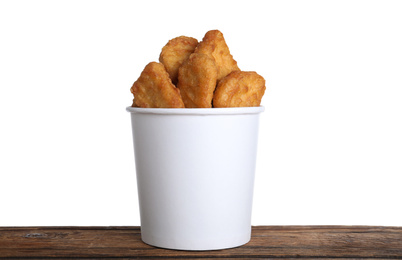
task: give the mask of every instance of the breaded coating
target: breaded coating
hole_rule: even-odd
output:
[[[178,81],[178,87],[180,90],[181,95],[186,108],[211,108],[213,95],[216,86],[217,76],[217,68],[214,59],[207,55],[200,53],[194,53],[190,55],[189,59],[185,61],[179,70]]]
[[[260,104],[266,88],[264,78],[255,72],[234,71],[220,81],[218,85],[214,94],[213,101],[213,107],[246,107],[259,106]]]
[[[216,63],[218,70],[218,81],[220,80],[233,71],[237,71],[240,70],[236,62],[233,58],[226,43],[222,33],[218,30],[211,30],[206,33],[202,41],[200,42],[195,50],[196,53],[203,53],[209,55],[213,57]]]
[[[132,107],[138,107],[138,105],[136,105],[136,102],[134,97],[133,100]]]
[[[168,72],[173,83],[176,84],[178,79],[178,72],[179,68],[185,60],[187,60],[191,53],[193,53],[198,44],[198,40],[194,38],[185,36],[181,36],[170,40],[167,44],[163,47],[159,57],[159,61],[163,64]]]
[[[166,71],[165,67],[160,63],[154,62],[150,62],[143,70],[140,76],[131,88],[131,92],[132,92],[135,98],[135,105],[139,107],[146,108],[184,108],[184,104],[181,98],[179,89],[174,86],[171,81],[169,75]]]

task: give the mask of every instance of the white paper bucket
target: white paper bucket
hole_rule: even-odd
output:
[[[264,112],[264,107],[228,108],[194,109],[173,109],[139,108],[128,107],[126,111],[131,112],[141,224],[141,238],[146,243],[158,247],[183,250],[213,250],[236,247],[249,242],[251,234],[251,217],[259,119],[259,113]]]

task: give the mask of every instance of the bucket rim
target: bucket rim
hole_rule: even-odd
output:
[[[265,106],[251,107],[241,107],[219,108],[147,108],[133,107],[129,106],[131,107],[126,107],[126,111],[132,113],[150,114],[171,115],[229,115],[252,114],[256,114],[261,113],[265,110]]]

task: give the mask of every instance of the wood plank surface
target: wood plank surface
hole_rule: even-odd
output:
[[[252,230],[252,240],[247,244],[238,248],[210,251],[182,251],[162,249],[150,246],[141,241],[139,227],[0,227],[0,258],[27,258],[31,259],[68,258],[98,258],[141,259],[151,258],[176,259],[229,258],[246,259],[294,258],[402,258],[402,227],[348,226],[255,226]]]

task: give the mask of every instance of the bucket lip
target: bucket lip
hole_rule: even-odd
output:
[[[219,108],[147,108],[133,107],[129,106],[131,107],[126,107],[126,111],[132,113],[150,114],[179,115],[221,115],[256,114],[263,112],[266,108],[264,106],[252,107],[241,107]]]

